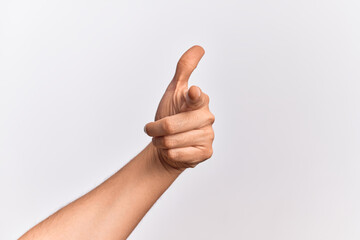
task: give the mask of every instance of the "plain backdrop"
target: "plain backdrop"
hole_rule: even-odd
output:
[[[16,239],[31,227],[57,210],[95,187],[119,169],[144,148],[150,140],[143,131],[144,124],[153,120],[158,103],[174,73],[176,62],[183,52],[196,43],[204,47],[206,54],[191,78],[190,83],[201,87],[211,98],[210,109],[216,115],[214,153],[210,160],[182,174],[148,213],[129,238],[133,240],[197,239],[296,240],[354,240],[360,237],[360,2],[356,0],[311,0],[293,1],[283,0],[193,1],[2,1],[0,5],[0,239]]]

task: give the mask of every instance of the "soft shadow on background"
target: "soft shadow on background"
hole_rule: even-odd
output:
[[[129,238],[134,240],[157,239],[218,239],[277,240],[360,239],[360,233],[360,96],[360,2],[347,0],[329,1],[264,1],[105,1],[4,1],[0,4],[0,239],[14,239],[58,209],[95,187],[137,154],[151,140],[143,132],[143,126],[154,118],[157,105],[174,72],[177,60],[184,51],[195,44],[202,45],[207,52],[189,82],[198,85],[211,97],[210,108],[216,117],[215,129],[214,154],[209,161],[185,172],[153,207]]]

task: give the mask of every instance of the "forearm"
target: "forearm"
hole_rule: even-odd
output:
[[[64,239],[69,240],[97,239],[116,240],[126,239],[150,208],[179,175],[185,168],[193,167],[212,156],[212,143],[214,139],[214,132],[212,128],[215,118],[209,109],[209,98],[199,87],[193,86],[188,89],[188,79],[205,52],[200,46],[194,46],[182,55],[177,65],[175,75],[165,92],[159,104],[155,117],[155,121],[146,124],[145,129],[146,134],[152,137],[152,142],[126,165],[102,184],[87,194],[63,208],[27,232],[20,240],[41,240],[45,239],[58,240]]]
[[[36,239],[51,239],[55,240],[66,239],[75,239],[79,240],[84,239],[126,239],[146,213],[157,200],[166,190],[179,175],[181,171],[173,169],[165,169],[161,164],[155,153],[155,147],[151,143],[120,170],[103,183],[93,190],[60,210],[30,230],[20,238],[21,240]]]

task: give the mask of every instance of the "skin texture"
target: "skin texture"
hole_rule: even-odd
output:
[[[65,240],[101,239],[114,240],[126,239],[157,200],[186,168],[194,167],[201,162],[211,157],[214,134],[212,127],[215,118],[208,108],[209,98],[199,87],[193,86],[188,89],[188,81],[191,74],[204,54],[204,50],[199,46],[192,46],[180,59],[177,66],[175,75],[165,92],[159,104],[155,117],[155,121],[145,125],[144,129],[147,134],[152,137],[152,141],[136,156],[120,170],[93,190],[59,210],[35,226],[23,235],[20,240],[40,239]]]
[[[198,86],[193,86],[188,89],[188,82],[191,74],[204,54],[203,48],[199,46],[194,46],[187,51],[180,59],[177,65],[175,75],[166,90],[159,104],[155,117],[155,122],[145,125],[145,131],[148,135],[153,137],[152,142],[156,147],[161,161],[164,165],[178,169],[184,169],[190,167],[194,167],[202,161],[211,157],[212,153],[212,144],[214,137],[214,133],[211,126],[215,119],[214,115],[209,111],[209,98]]]

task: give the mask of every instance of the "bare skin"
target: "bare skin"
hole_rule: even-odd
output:
[[[165,92],[159,104],[155,117],[155,121],[146,124],[144,129],[147,134],[152,137],[152,141],[136,156],[120,170],[93,190],[59,210],[55,213],[35,226],[23,235],[20,240],[36,239],[69,240],[97,239],[118,240],[126,239],[157,200],[186,168],[194,167],[201,162],[211,157],[214,134],[212,127],[215,119],[209,108],[209,97],[201,91],[199,87],[193,86],[188,89],[188,81],[191,74],[204,54],[204,50],[199,46],[192,46],[180,59],[177,66],[175,75]]]

